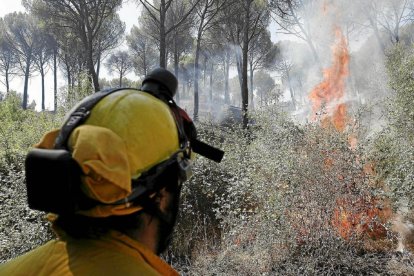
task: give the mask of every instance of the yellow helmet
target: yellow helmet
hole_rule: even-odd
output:
[[[138,211],[142,207],[134,206],[127,202],[122,205],[105,205],[105,203],[113,203],[129,196],[132,192],[131,179],[138,179],[145,172],[156,165],[170,158],[179,151],[179,138],[175,119],[169,107],[163,102],[148,93],[142,92],[132,89],[124,89],[108,95],[97,103],[90,113],[86,121],[71,132],[67,145],[72,154],[72,158],[80,165],[83,174],[81,188],[83,192],[90,198],[104,204],[99,204],[88,210],[83,210],[78,213],[96,217],[115,215],[123,215]],[[55,141],[62,130],[58,129],[47,133],[36,147],[50,149],[55,147]]]
[[[62,128],[47,133],[36,147],[40,149],[30,151],[26,159],[26,178],[29,206],[34,209],[57,213],[79,213],[87,216],[102,217],[113,215],[126,215],[140,210],[139,201],[141,196],[153,196],[159,187],[154,186],[156,177],[172,165],[176,166],[179,179],[184,182],[191,171],[191,150],[219,162],[223,156],[223,152],[197,140],[195,128],[187,114],[175,104],[169,93],[160,94],[164,88],[145,84],[141,90],[131,89],[116,89],[98,92],[84,99],[70,112]],[[81,204],[82,195],[86,195],[88,204]],[[44,172],[45,168],[49,169],[46,178]],[[58,195],[53,197],[48,194]]]

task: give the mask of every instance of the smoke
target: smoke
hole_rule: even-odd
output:
[[[236,56],[241,57],[241,46],[230,43],[227,43],[215,48],[201,47],[198,67],[199,81],[198,91],[199,95],[199,106],[198,117],[204,120],[222,124],[230,123],[241,123],[242,116],[241,107],[241,85],[237,68]],[[179,87],[180,98],[178,103],[183,108],[192,116],[194,111],[194,60],[190,60],[180,63],[180,67],[178,73],[180,86]],[[227,103],[225,95],[226,70],[228,70],[228,79],[227,81],[229,98]],[[229,56],[227,60],[227,52]]]
[[[306,0],[298,13],[302,26],[298,25],[293,29],[305,39],[299,39],[295,38],[291,41],[280,41],[281,55],[285,60],[289,60],[292,65],[290,76],[295,99],[298,104],[299,113],[304,115],[298,121],[305,121],[317,112],[308,97],[313,90],[324,81],[324,72],[336,62],[333,47],[340,31],[347,44],[350,59],[347,65],[349,72],[345,79],[343,96],[336,98],[336,104],[346,104],[350,113],[356,113],[358,107],[362,104],[372,103],[372,96],[379,101],[388,92],[385,65],[385,55],[380,42],[376,37],[372,28],[369,23],[371,14],[367,14],[367,1],[329,0]],[[386,41],[385,34],[381,32],[380,40]]]
[[[408,249],[413,251],[414,241],[414,218],[412,213],[408,207],[408,203],[406,199],[401,199],[399,203],[399,208],[392,222],[392,230],[398,234],[398,245],[396,251],[403,252]]]
[[[335,100],[334,104],[346,106],[346,114],[351,117],[358,112],[361,106],[368,105],[372,113],[363,123],[373,128],[373,125],[378,124],[382,111],[376,104],[383,99],[389,93],[387,76],[385,68],[385,56],[384,49],[390,45],[388,35],[381,27],[382,22],[375,23],[379,31],[375,32],[371,21],[382,11],[378,10],[372,11],[369,5],[374,3],[378,9],[386,7],[387,0],[350,1],[346,0],[306,0],[308,1],[296,1],[305,4],[296,12],[301,24],[290,28],[292,34],[282,36],[288,39],[278,42],[284,66],[278,66],[283,79],[284,89],[291,95],[294,114],[299,122],[307,122],[316,113],[322,113],[317,111],[309,98],[310,92],[324,80],[324,71],[335,63],[335,55],[332,49],[337,39],[336,32],[340,31],[346,43],[349,54],[349,62],[346,66],[349,72],[343,79],[344,83],[343,94]],[[224,69],[222,56],[213,52],[204,51],[201,58],[199,70],[203,70],[203,59],[216,62],[213,70],[217,73],[214,77],[213,97],[210,97],[209,84],[203,81],[200,86],[200,97],[201,117],[208,115],[219,121],[223,118],[223,113],[210,107],[218,105],[222,108],[228,107],[223,103],[224,85]],[[239,100],[240,86],[236,81],[230,81],[230,105],[240,106]],[[230,70],[230,79],[237,76],[235,55],[240,52],[240,45],[228,45],[232,59]],[[191,110],[192,99],[183,99]],[[202,71],[199,76],[204,76]],[[188,87],[189,92],[193,87]]]

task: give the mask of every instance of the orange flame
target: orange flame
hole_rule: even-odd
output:
[[[322,82],[315,86],[309,95],[312,104],[313,120],[319,119],[322,127],[334,126],[337,131],[343,132],[348,122],[347,115],[347,107],[344,102],[346,83],[346,79],[349,74],[349,62],[350,58],[347,40],[339,27],[335,27],[335,41],[332,47],[332,63],[330,67],[324,69]],[[384,200],[361,195],[356,198],[349,193],[337,198],[330,223],[340,236],[347,240],[354,236],[358,238],[367,237],[375,240],[387,237],[388,231],[384,224],[389,221],[392,214],[391,206]],[[325,168],[329,170],[333,169],[336,164],[334,158],[328,156],[324,161]],[[354,134],[349,137],[349,146],[354,151],[357,147],[358,139]],[[361,173],[367,176],[375,174],[374,167],[369,164]],[[330,8],[329,4],[326,0],[323,5],[323,11],[325,15]],[[343,182],[346,177],[342,174],[338,174],[337,178],[339,182]]]
[[[361,197],[355,201],[348,198],[342,198],[337,200],[337,205],[333,213],[332,224],[336,229],[342,238],[347,239],[354,235],[361,236],[365,235],[372,239],[377,239],[386,238],[388,231],[384,225],[390,218],[392,213],[391,208],[385,201],[381,203],[386,206],[380,208],[376,206],[381,204],[376,199],[367,200]]]
[[[312,103],[313,119],[314,121],[316,118],[316,114],[321,112],[322,107],[327,107],[327,114],[321,119],[325,122],[327,121],[333,124],[338,131],[344,131],[346,124],[346,116],[347,112],[345,103],[338,103],[343,99],[345,92],[345,80],[349,73],[348,67],[350,59],[347,42],[340,28],[336,26],[335,33],[336,38],[334,46],[332,47],[333,55],[333,64],[323,72],[323,81],[314,88],[310,94],[309,97]]]

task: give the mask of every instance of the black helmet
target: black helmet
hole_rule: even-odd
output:
[[[144,79],[142,83],[142,87],[144,91],[145,89],[145,84],[147,84],[153,82],[162,85],[166,88],[168,92],[172,99],[175,96],[178,84],[177,78],[169,71],[163,68],[157,68],[150,72]]]

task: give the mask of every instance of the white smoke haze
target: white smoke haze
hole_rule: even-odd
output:
[[[325,0],[309,0],[304,2],[303,9],[298,13],[302,20],[304,30],[309,32],[310,41],[314,44],[319,64],[311,52],[308,42],[303,40],[299,42],[297,38],[292,41],[280,41],[281,56],[292,63],[292,72],[291,77],[295,92],[295,97],[298,104],[296,114],[302,114],[303,118],[297,118],[299,122],[306,122],[309,115],[311,103],[307,97],[311,91],[323,78],[322,71],[331,65],[333,56],[332,47],[335,41],[335,30],[340,29],[347,40],[350,57],[349,72],[347,79],[346,91],[342,101],[348,103],[348,112],[356,112],[356,108],[353,108],[352,102],[372,105],[373,93],[376,101],[382,100],[389,90],[387,86],[387,76],[385,72],[385,55],[374,34],[367,12],[369,1]],[[382,1],[376,1],[376,7],[384,9],[389,6],[391,1]],[[381,37],[385,44],[388,38],[385,31],[380,32]],[[296,27],[297,32],[302,32],[300,28]],[[379,28],[384,23],[377,23]]]
[[[413,25],[404,17],[412,16],[410,9],[414,6],[414,0],[368,0],[360,1],[338,0],[309,0],[304,2],[303,8],[299,13],[304,30],[308,31],[315,48],[320,64],[315,59],[309,46],[309,41],[300,41],[292,35],[292,41],[279,41],[282,59],[289,62],[291,66],[290,75],[291,81],[298,109],[291,113],[298,123],[307,123],[312,115],[312,104],[308,97],[313,88],[323,80],[323,70],[329,67],[332,63],[333,52],[332,47],[335,41],[335,29],[339,27],[347,41],[350,58],[349,63],[349,73],[346,79],[346,86],[344,98],[331,102],[330,105],[346,103],[348,116],[355,116],[362,108],[365,112],[358,122],[367,129],[367,137],[371,136],[383,128],[385,124],[384,107],[388,96],[392,95],[386,70],[387,49],[390,49],[398,40],[407,45],[413,45]],[[392,222],[393,231],[399,233],[397,250],[403,252],[408,245],[414,243],[414,217],[411,211],[401,203],[398,211]],[[297,27],[297,31],[301,32],[301,28]]]

